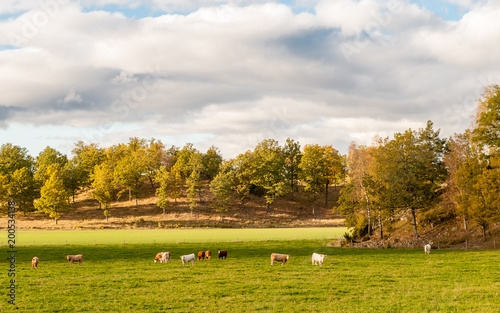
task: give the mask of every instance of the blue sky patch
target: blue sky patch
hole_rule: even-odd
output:
[[[419,7],[424,8],[428,10],[433,12],[445,20],[452,21],[459,21],[468,11],[468,10],[456,4],[453,4],[446,1],[432,0],[412,0],[409,2],[419,5]]]

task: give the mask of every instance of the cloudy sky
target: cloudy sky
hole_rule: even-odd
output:
[[[69,155],[76,141],[95,142],[104,147],[128,141],[128,137],[155,138],[169,145],[181,146],[189,142],[202,151],[215,144],[227,159],[252,148],[263,139],[273,138],[282,143],[289,136],[304,145],[309,143],[330,144],[345,154],[350,141],[369,145],[374,135],[389,136],[396,132],[422,127],[431,119],[446,137],[469,127],[476,100],[488,85],[500,82],[500,0],[290,0],[286,1],[248,0],[88,0],[3,0],[0,9],[0,144],[9,142],[27,148],[34,157],[48,145]]]

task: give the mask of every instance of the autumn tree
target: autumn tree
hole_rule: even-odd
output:
[[[14,145],[11,143],[5,143],[0,148],[0,175],[4,175],[9,182],[10,178],[15,171],[23,168],[27,168],[28,170],[33,171],[33,158],[29,154],[27,149],[19,146]]]
[[[16,201],[19,210],[23,212],[26,216],[26,212],[30,212],[34,210],[34,201],[37,196],[36,187],[36,183],[34,179],[33,174],[28,168],[24,167],[15,171],[11,177],[10,181],[7,186],[8,192],[8,197],[12,200]]]
[[[82,141],[78,141],[72,151],[73,158],[70,160],[71,166],[72,178],[77,180],[79,187],[87,187],[91,185],[91,176],[96,165],[100,164],[106,160],[106,154],[104,149],[100,148],[98,144],[92,143],[87,144]]]
[[[152,189],[154,186],[155,178],[160,169],[166,162],[167,155],[166,153],[164,144],[160,141],[156,140],[153,138],[147,143],[145,150],[145,163],[146,175],[150,182]]]
[[[241,203],[241,210],[245,209],[245,201],[248,197],[250,193],[250,183],[253,179],[253,166],[252,155],[251,151],[248,151],[239,155],[235,158],[230,160],[226,163],[226,170],[229,174],[231,179],[231,183],[232,189],[235,193],[236,197]]]
[[[54,218],[56,225],[58,220],[60,217],[60,212],[64,211],[70,208],[70,206],[67,201],[68,194],[64,187],[62,172],[59,164],[56,163],[48,166],[45,170],[45,175],[48,177],[41,189],[41,197],[34,202],[35,208],[40,212],[47,214],[52,218]]]
[[[107,221],[110,214],[110,210],[111,204],[115,196],[116,183],[114,177],[114,172],[112,168],[109,163],[105,162],[95,166],[95,169],[93,170],[91,175],[92,185],[91,185],[93,189],[92,194],[97,201],[98,201]]]
[[[45,183],[45,180],[49,178],[51,174],[47,172],[49,167],[55,164],[59,165],[60,170],[61,168],[62,170],[68,161],[67,156],[56,150],[48,146],[41,152],[40,152],[36,159],[35,165],[36,169],[34,178],[41,184]]]
[[[123,156],[118,160],[114,169],[114,176],[119,184],[125,188],[118,194],[120,194],[126,190],[129,192],[129,202],[134,195],[136,207],[138,204],[138,198],[139,192],[143,184],[144,175],[146,171],[146,165],[145,156],[146,158],[145,145],[146,141],[136,138],[131,138]]]

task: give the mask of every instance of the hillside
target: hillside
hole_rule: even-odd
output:
[[[222,222],[220,216],[211,205],[212,200],[207,184],[201,191],[201,202],[197,202],[197,206],[192,215],[186,197],[178,199],[176,204],[172,199],[171,207],[166,210],[167,214],[163,215],[163,210],[156,205],[157,200],[154,189],[148,184],[144,184],[136,207],[135,200],[129,201],[126,194],[122,195],[119,201],[114,202],[111,207],[109,220],[107,221],[97,201],[93,199],[89,189],[81,191],[75,198],[75,202],[70,210],[61,213],[61,217],[56,225],[53,219],[41,213],[27,213],[25,217],[21,212],[16,215],[17,229],[119,229],[142,228],[216,227],[250,228],[271,227],[306,227],[343,226],[343,219],[333,213],[331,207],[337,202],[340,187],[330,187],[329,196],[329,209],[324,208],[324,194],[321,194],[316,204],[316,214],[312,215],[312,204],[307,195],[295,192],[293,201],[290,195],[279,198],[272,204],[269,215],[266,211],[265,198],[252,195],[245,202],[245,207],[241,209],[241,203],[235,200],[230,203],[230,207]],[[2,229],[7,223],[2,222]]]

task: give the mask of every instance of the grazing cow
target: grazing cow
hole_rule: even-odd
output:
[[[189,262],[192,261],[193,266],[194,265],[195,259],[195,255],[193,252],[192,254],[186,255],[184,255],[180,257],[182,261],[183,265],[185,265]]]
[[[80,264],[84,262],[83,259],[83,255],[81,254],[77,255],[67,255],[66,257],[72,266],[73,262],[78,262]]]
[[[165,263],[165,264],[170,262],[171,260],[171,256],[170,252],[165,252],[160,260],[160,263]]]
[[[205,253],[205,259],[210,260],[211,258],[211,251],[207,250]]]
[[[161,253],[157,253],[157,255],[155,257],[154,262],[156,263],[158,260],[161,264],[162,262],[163,264],[162,259],[167,252],[159,252]]]
[[[219,259],[223,258],[226,259],[227,257],[227,250],[218,250],[218,255]]]
[[[313,253],[312,256],[312,264],[315,265],[316,265],[316,261],[321,267],[322,265],[324,260],[326,256],[327,255],[323,254]]]
[[[426,244],[424,247],[424,250],[425,254],[430,254],[431,246],[430,244]]]
[[[272,253],[271,256],[271,265],[274,265],[274,261],[282,262],[282,265],[284,265],[286,261],[290,258],[290,255],[280,254],[276,253]]]
[[[205,251],[199,251],[198,254],[198,260],[203,260],[205,256]]]
[[[32,270],[34,267],[36,270],[39,262],[39,258],[35,256],[32,260]]]

